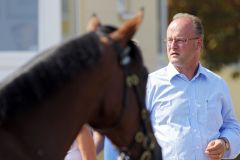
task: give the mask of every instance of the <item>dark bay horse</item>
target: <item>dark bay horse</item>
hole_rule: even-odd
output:
[[[140,50],[137,46],[131,39],[135,33],[143,17],[143,11],[140,11],[136,16],[122,24],[119,28],[108,34],[98,29],[100,25],[99,19],[94,15],[89,23],[88,28],[90,32],[55,48],[47,50],[33,59],[3,81],[0,85],[0,159],[9,160],[58,160],[63,159],[78,133],[82,125],[87,123],[95,129],[107,136],[113,141],[119,149],[123,158],[150,160],[156,159],[161,160],[161,150],[154,137],[147,112],[145,108],[145,88],[147,77],[147,72],[143,64]]]

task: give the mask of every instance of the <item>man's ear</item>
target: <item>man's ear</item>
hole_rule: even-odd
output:
[[[194,45],[195,48],[201,51],[203,48],[203,41],[201,35],[199,38],[195,40]]]

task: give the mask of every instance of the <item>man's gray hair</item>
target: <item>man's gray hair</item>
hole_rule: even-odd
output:
[[[183,18],[187,17],[185,18],[190,18],[192,21],[195,32],[196,35],[204,37],[204,29],[202,24],[201,19],[196,16],[192,15],[188,13],[178,13],[174,15],[172,19],[173,20],[175,20],[179,18]]]

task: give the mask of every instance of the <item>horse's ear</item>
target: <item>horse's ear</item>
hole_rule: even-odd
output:
[[[97,14],[93,14],[89,21],[86,29],[88,32],[92,32],[96,31],[99,26],[101,25],[100,22],[99,18],[95,15]]]
[[[111,34],[111,38],[116,41],[125,43],[132,39],[132,38],[139,26],[142,21],[144,13],[144,9],[142,9],[144,8],[140,9],[138,13],[131,19],[127,21],[120,26],[118,30],[117,30]]]

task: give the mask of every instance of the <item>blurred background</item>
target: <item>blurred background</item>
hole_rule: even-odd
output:
[[[167,64],[167,58],[165,52],[165,47],[164,40],[166,36],[166,28],[173,15],[178,12],[187,12],[199,16],[202,20],[205,30],[205,48],[202,55],[202,64],[223,77],[227,82],[229,86],[238,119],[240,120],[240,19],[240,0],[224,0],[220,1],[210,0],[174,0],[100,0],[40,0],[0,0],[0,80],[5,77],[34,56],[41,53],[45,49],[85,33],[85,28],[90,17],[94,12],[100,18],[103,24],[110,24],[118,26],[124,21],[130,18],[143,6],[145,10],[145,14],[143,24],[141,25],[137,34],[134,38],[141,47],[143,54],[145,63],[149,70],[151,72]]]

